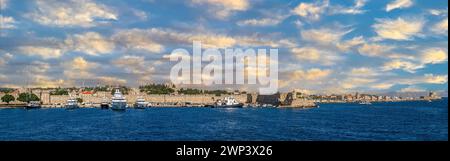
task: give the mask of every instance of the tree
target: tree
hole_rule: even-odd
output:
[[[18,98],[17,99],[18,101],[30,103],[28,102],[32,101],[40,101],[39,97],[32,93],[20,93]]]
[[[82,98],[78,98],[76,99],[78,103],[83,103],[83,99]]]
[[[68,90],[60,88],[58,88],[54,91],[52,91],[51,90],[50,95],[68,95],[68,93],[69,95]]]
[[[15,101],[15,97],[11,95],[7,94],[5,95],[1,98],[2,102],[6,102],[8,104],[13,101]]]

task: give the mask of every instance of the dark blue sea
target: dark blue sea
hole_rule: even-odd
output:
[[[406,102],[374,103],[370,105],[346,104],[321,104],[320,108],[308,109],[277,109],[273,108],[261,109],[248,108],[238,109],[184,108],[151,108],[143,110],[129,109],[124,112],[117,112],[109,110],[93,109],[79,109],[75,110],[57,109],[40,109],[36,110],[14,109],[0,109],[0,140],[121,140],[165,141],[170,140],[267,140],[273,141],[296,140],[404,140],[412,141],[435,140],[448,140],[448,98],[440,101],[428,102],[424,101]]]

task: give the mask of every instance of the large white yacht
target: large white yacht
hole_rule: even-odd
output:
[[[116,89],[114,94],[112,98],[111,107],[112,110],[126,110],[127,106],[127,102],[125,98],[122,94],[119,89]]]
[[[71,98],[67,100],[66,105],[65,104],[66,109],[75,109],[79,108],[78,103],[79,102],[75,99]]]
[[[148,102],[146,102],[144,98],[138,98],[135,103],[134,106],[134,108],[139,109],[143,109],[147,107],[148,106]]]

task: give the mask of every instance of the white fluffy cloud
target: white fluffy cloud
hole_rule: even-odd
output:
[[[343,36],[350,32],[351,32],[351,30],[343,31],[344,30],[335,29],[335,30],[327,28],[319,28],[321,29],[316,29],[302,30],[301,32],[301,36],[303,40],[315,42],[321,44],[333,44],[339,42]]]
[[[361,14],[366,12],[367,11],[361,9],[365,6],[365,5],[367,2],[367,0],[355,0],[354,4],[355,5],[350,7],[336,6],[331,6],[330,9],[330,13],[333,14]]]
[[[13,58],[13,55],[9,53],[4,53],[4,55],[0,56],[0,66],[2,66],[6,65],[9,60]]]
[[[448,75],[437,75],[429,74],[425,74],[424,77],[424,83],[437,84],[443,84],[448,82]]]
[[[36,46],[22,46],[24,47],[19,47],[19,51],[24,54],[33,56],[34,55],[42,57],[43,59],[58,58],[62,56],[63,52],[61,49],[57,48],[46,47]]]
[[[431,49],[427,49],[422,52],[421,55],[420,59],[422,63],[427,64],[436,64],[443,63],[448,61],[448,54],[446,50],[438,48],[433,48]]]
[[[313,83],[313,84],[318,82],[321,80],[325,79],[330,76],[333,72],[332,70],[327,69],[311,68],[313,69],[303,70],[296,70],[285,73],[286,75],[290,75],[289,76],[288,78],[284,80],[280,80],[280,85],[281,87],[285,87],[291,85],[296,82],[309,83]]]
[[[139,75],[152,73],[154,70],[154,66],[147,61],[145,61],[145,58],[141,56],[131,56],[127,55],[113,61],[112,64],[113,64],[119,67],[123,68],[128,72],[133,74],[137,74]]]
[[[394,48],[393,46],[379,44],[373,43],[371,44],[364,44],[360,47],[358,48],[358,52],[362,55],[373,57],[377,57],[384,56]]]
[[[386,61],[382,67],[383,70],[388,71],[388,70],[401,69],[411,73],[414,73],[416,70],[425,67],[421,64],[417,64],[409,61],[399,60],[392,60],[387,62]]]
[[[131,30],[123,30],[118,32],[114,35],[112,37],[113,40],[118,43],[118,45],[122,46],[129,50],[142,50],[147,51],[153,53],[158,53],[163,51],[164,50],[164,46],[154,41],[155,36],[160,36],[157,34],[162,34],[162,31],[156,30],[157,29],[143,30],[137,29],[133,29]]]
[[[12,29],[16,28],[16,25],[17,23],[13,17],[6,16],[0,15],[0,30],[7,29]]]
[[[411,7],[414,4],[412,0],[395,0],[391,2],[392,3],[387,4],[386,9],[387,12],[391,11],[395,9],[399,9]]]
[[[193,4],[207,4],[210,8],[209,7],[209,12],[215,15],[215,17],[222,19],[229,17],[231,14],[237,11],[243,11],[247,10],[250,6],[249,0],[191,0]]]
[[[307,3],[303,2],[296,6],[292,11],[292,13],[308,20],[315,21],[320,19],[322,15],[326,14],[330,15],[339,14],[361,14],[365,12],[365,11],[361,9],[364,7],[367,1],[368,0],[356,0],[354,1],[354,5],[349,7],[345,6],[337,5],[330,5],[330,1],[329,0],[326,0],[322,1],[317,1],[314,3]]]
[[[408,87],[400,89],[399,92],[423,92],[427,91],[425,89],[414,86],[408,86]]]
[[[291,11],[297,15],[305,18],[309,20],[319,20],[322,14],[325,13],[326,8],[329,6],[329,1],[325,1],[322,3],[301,3]]]
[[[43,25],[53,26],[60,27],[91,27],[114,20],[118,20],[118,15],[113,11],[109,8],[104,5],[98,4],[90,0],[70,0],[66,1],[52,0],[46,0],[44,1],[36,1],[36,8],[34,11],[24,14],[30,19]]]
[[[393,60],[388,61],[383,64],[382,69],[385,71],[397,69],[400,69],[411,73],[415,73],[416,70],[419,69],[425,68],[427,64],[437,64],[444,63],[448,61],[448,54],[445,49],[437,48],[428,48],[430,49],[425,49],[421,51],[420,52],[417,56],[411,56],[411,58],[407,57],[397,57]]]
[[[410,40],[414,37],[421,33],[422,29],[424,25],[424,21],[419,19],[418,20],[414,20],[412,19],[406,20],[403,18],[399,18],[395,19],[378,19],[376,24],[372,26],[380,39],[404,40]]]
[[[77,51],[85,53],[91,55],[107,54],[111,52],[112,52],[115,47],[114,43],[95,32],[86,32],[88,33],[80,34],[76,34],[72,36],[69,36],[65,41],[65,45],[70,49],[74,51]]]
[[[446,18],[444,19],[432,26],[432,31],[439,34],[448,34],[448,18]]]
[[[293,48],[292,47],[291,52],[298,60],[313,63],[318,63],[321,65],[326,65],[324,66],[332,65],[336,64],[338,61],[342,59],[342,57],[341,57],[335,53],[330,51],[322,50],[316,48],[310,47],[305,47],[303,48]]]

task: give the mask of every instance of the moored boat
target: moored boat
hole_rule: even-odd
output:
[[[116,90],[112,98],[111,105],[111,109],[114,110],[122,111],[126,110],[127,106],[127,102],[125,98],[122,94],[119,89],[116,89]]]
[[[66,104],[65,107],[67,109],[75,109],[79,108],[78,103],[79,102],[75,99],[71,99],[73,98],[69,99],[68,99]]]
[[[244,103],[239,103],[237,100],[232,97],[225,97],[224,99],[220,100],[219,100],[213,105],[209,107],[216,108],[243,108]]]
[[[146,100],[142,98],[138,98],[135,103],[134,106],[135,109],[144,109],[148,106],[148,102],[144,101]]]
[[[363,105],[370,105],[373,104],[369,101],[359,101],[358,104]]]
[[[26,109],[36,109],[41,108],[41,104],[40,101],[31,101],[27,104]]]

